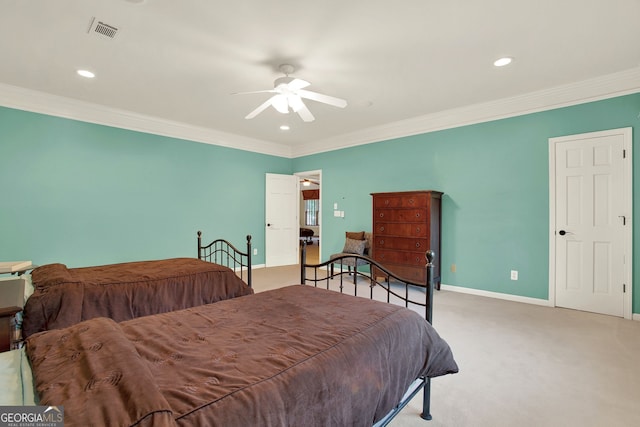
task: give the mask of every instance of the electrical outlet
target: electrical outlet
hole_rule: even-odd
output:
[[[516,270],[511,270],[511,280],[518,280],[518,271]]]
[[[258,250],[259,249],[255,248],[253,250],[253,255],[257,255],[258,254]]]

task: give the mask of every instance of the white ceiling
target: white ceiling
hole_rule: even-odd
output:
[[[197,0],[0,0],[0,105],[21,108],[263,152],[295,156],[493,118],[640,91],[640,0],[485,0],[481,1],[387,0],[239,0],[233,1]],[[282,63],[295,65],[293,76],[312,82],[308,89],[348,100],[345,110],[307,100],[316,121],[306,124],[295,114],[283,115],[270,108],[250,121],[243,118],[271,94],[232,95],[236,92],[270,89]],[[92,17],[120,29],[114,39],[87,32]],[[512,65],[497,69],[491,63],[502,55],[514,57]],[[96,72],[96,78],[88,81],[76,75],[78,67]],[[278,129],[285,122],[292,128],[287,133]]]

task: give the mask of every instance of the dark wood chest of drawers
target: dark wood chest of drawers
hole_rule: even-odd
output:
[[[394,192],[386,193],[373,193],[373,228],[372,258],[380,263],[394,273],[404,278],[421,283],[426,282],[426,261],[425,254],[427,250],[435,251],[434,268],[434,278],[438,290],[440,283],[440,256],[441,204],[442,192],[429,190],[425,191]]]

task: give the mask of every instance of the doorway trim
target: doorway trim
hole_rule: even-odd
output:
[[[323,217],[322,214],[323,187],[322,180],[322,170],[313,170],[311,171],[295,172],[294,175],[301,178],[317,177],[319,184],[318,184],[320,191],[318,222],[319,223],[318,228],[319,239],[318,240],[318,248],[320,260],[322,256],[322,243],[323,239],[321,238],[322,234]],[[299,210],[301,206],[301,190],[298,182],[298,197],[299,199],[297,204]]]
[[[555,243],[556,221],[555,217],[556,209],[556,175],[555,171],[556,159],[555,153],[557,144],[576,139],[594,138],[617,135],[623,135],[623,147],[625,158],[629,160],[623,165],[623,198],[624,212],[627,222],[627,227],[624,236],[625,270],[623,276],[626,289],[623,295],[623,317],[628,320],[633,318],[632,308],[633,280],[633,247],[632,243],[633,231],[633,164],[632,141],[632,127],[623,128],[592,132],[559,137],[549,138],[549,244],[549,302],[551,306],[556,307],[556,299],[555,295],[556,287],[555,279],[556,273],[556,252]]]

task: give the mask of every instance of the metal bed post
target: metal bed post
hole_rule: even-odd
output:
[[[251,241],[252,237],[251,235],[247,235],[246,237],[247,241],[247,283],[249,287],[252,287],[252,248]],[[242,269],[242,265],[241,263],[241,267]]]
[[[433,274],[434,272],[434,266],[433,262],[435,255],[434,251],[428,250],[425,255],[427,261],[426,268],[426,318],[429,323],[432,324],[432,320],[434,280]],[[430,412],[430,399],[431,387],[430,378],[425,378],[425,384],[423,390],[423,409],[420,417],[426,420],[431,420],[432,416]]]
[[[300,243],[301,247],[300,256],[301,274],[300,279],[300,283],[304,285],[306,281],[305,282],[306,273],[305,275],[306,254],[306,243],[304,240]]]
[[[201,237],[202,233],[201,231],[197,231],[197,235],[198,253],[198,259],[202,259],[201,256]]]

